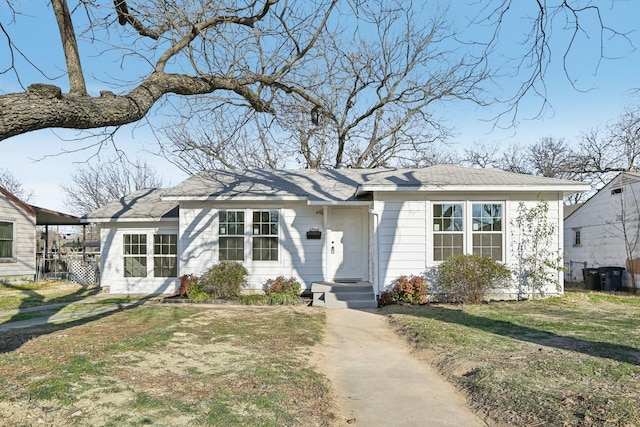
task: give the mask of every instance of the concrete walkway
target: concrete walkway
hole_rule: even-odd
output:
[[[318,367],[332,382],[340,412],[339,425],[412,427],[417,426],[437,427],[442,426],[487,426],[466,405],[464,397],[430,367],[413,357],[406,342],[389,328],[386,316],[377,314],[377,310],[327,309],[327,323],[325,341],[318,349]]]
[[[39,313],[39,316],[23,320],[4,323],[0,324],[0,332],[15,329],[25,328],[50,323],[66,322],[88,317],[100,315],[116,311],[143,304],[145,301],[135,301],[128,303],[110,303],[93,306],[89,308],[78,308],[71,311],[60,312],[61,309],[68,306],[77,305],[79,306],[98,303],[102,299],[113,298],[113,295],[105,294],[97,294],[86,298],[80,301],[53,304],[0,311],[0,317],[13,316],[17,314],[34,313]]]

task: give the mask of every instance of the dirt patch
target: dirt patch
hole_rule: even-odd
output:
[[[164,425],[222,424],[227,425],[273,424],[277,425],[332,426],[335,420],[328,383],[309,363],[312,346],[319,341],[304,334],[306,324],[309,330],[321,331],[322,321],[319,312],[301,307],[243,307],[224,305],[212,307],[169,307],[164,306],[133,309],[89,323],[66,327],[7,331],[0,346],[0,375],[4,383],[0,395],[0,425],[90,426],[159,424]],[[11,351],[1,350],[7,340],[12,342]]]

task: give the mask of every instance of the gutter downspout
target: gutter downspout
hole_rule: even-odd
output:
[[[381,291],[380,286],[380,257],[379,230],[379,212],[369,208],[368,212],[375,218],[374,225],[374,248],[375,256],[374,281],[376,285],[377,292],[375,293],[378,298]]]

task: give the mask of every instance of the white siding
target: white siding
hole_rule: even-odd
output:
[[[564,247],[566,252],[565,264],[568,268],[567,275],[568,280],[577,281],[583,281],[582,273],[583,263],[589,268],[607,267],[611,266],[627,268],[627,253],[624,235],[623,226],[627,228],[629,247],[632,251],[631,258],[637,259],[640,255],[640,242],[634,247],[633,242],[638,236],[640,224],[638,222],[639,214],[638,200],[640,200],[640,181],[634,179],[624,184],[620,193],[612,194],[612,189],[619,187],[615,180],[598,192],[564,222]],[[574,230],[580,230],[581,241],[579,245],[574,245]],[[626,206],[626,214],[623,216],[623,205]]]
[[[30,215],[20,207],[0,195],[0,221],[13,223],[13,260],[0,260],[0,279],[35,279],[36,234],[35,217]]]
[[[178,234],[177,224],[173,223],[121,223],[117,224],[103,223],[101,229],[101,250],[100,283],[102,287],[108,287],[110,293],[119,294],[172,294],[177,288],[177,278],[169,278],[165,277],[155,278],[153,272],[153,234]],[[147,234],[147,277],[124,277],[123,234]],[[180,275],[180,266],[178,262],[178,278]],[[180,252],[180,241],[178,241],[178,252]]]
[[[235,203],[189,202],[181,204],[180,221],[180,232],[179,240],[183,251],[179,261],[181,274],[192,274],[199,275],[208,268],[219,262],[218,243],[218,210],[245,210],[245,260],[242,262],[249,272],[248,285],[249,290],[262,290],[266,281],[280,275],[297,278],[304,287],[310,288],[312,281],[323,281],[323,269],[325,264],[323,251],[326,235],[321,207],[308,206],[305,202],[285,202],[277,204],[264,202],[256,202],[243,204]],[[252,261],[251,256],[251,242],[250,229],[251,213],[256,210],[279,210],[279,253],[277,261]],[[322,230],[322,240],[308,240],[305,233],[313,227]]]
[[[472,203],[503,203],[503,243],[504,263],[513,269],[517,258],[514,252],[513,242],[518,236],[518,231],[513,229],[511,223],[517,216],[518,207],[522,201],[529,209],[537,204],[538,193],[482,193],[474,194],[448,193],[398,193],[376,193],[373,218],[380,217],[373,239],[377,239],[372,246],[379,248],[379,254],[373,257],[374,278],[378,278],[377,290],[380,291],[391,286],[394,280],[401,275],[419,275],[435,269],[439,263],[433,260],[432,203],[462,203],[465,210],[465,224],[468,224]],[[561,194],[555,192],[542,194],[543,199],[549,203],[548,220],[554,224],[558,233],[553,237],[550,250],[562,254],[562,201]],[[471,253],[472,241],[471,233],[466,233],[466,253]],[[544,291],[549,294],[559,293],[554,285]],[[562,293],[563,275],[558,272],[558,279]],[[518,290],[514,281],[514,287],[508,292],[512,297]]]

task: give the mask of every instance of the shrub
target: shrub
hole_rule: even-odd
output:
[[[498,288],[505,287],[511,274],[508,268],[491,258],[474,255],[457,255],[449,258],[442,262],[438,268],[438,287],[445,292],[446,301],[457,303],[477,303],[482,301],[487,291]]]
[[[183,297],[187,297],[190,291],[193,287],[197,285],[197,277],[192,274],[187,274],[180,276],[179,281],[180,283],[178,288],[174,294]]]
[[[383,306],[394,303],[423,304],[427,302],[427,293],[428,287],[423,277],[414,275],[408,276],[403,275],[397,278],[394,282],[393,288],[389,291],[383,291],[379,298],[379,305]]]
[[[274,279],[267,280],[265,293],[266,295],[281,294],[294,296],[297,298],[300,294],[300,290],[301,286],[299,282],[293,277],[287,279],[283,276],[279,276]]]
[[[239,263],[235,262],[222,262],[206,270],[198,280],[197,286],[201,292],[208,294],[211,298],[220,299],[232,299],[237,297],[240,293],[241,288],[246,284],[246,278],[248,274],[246,268]]]

